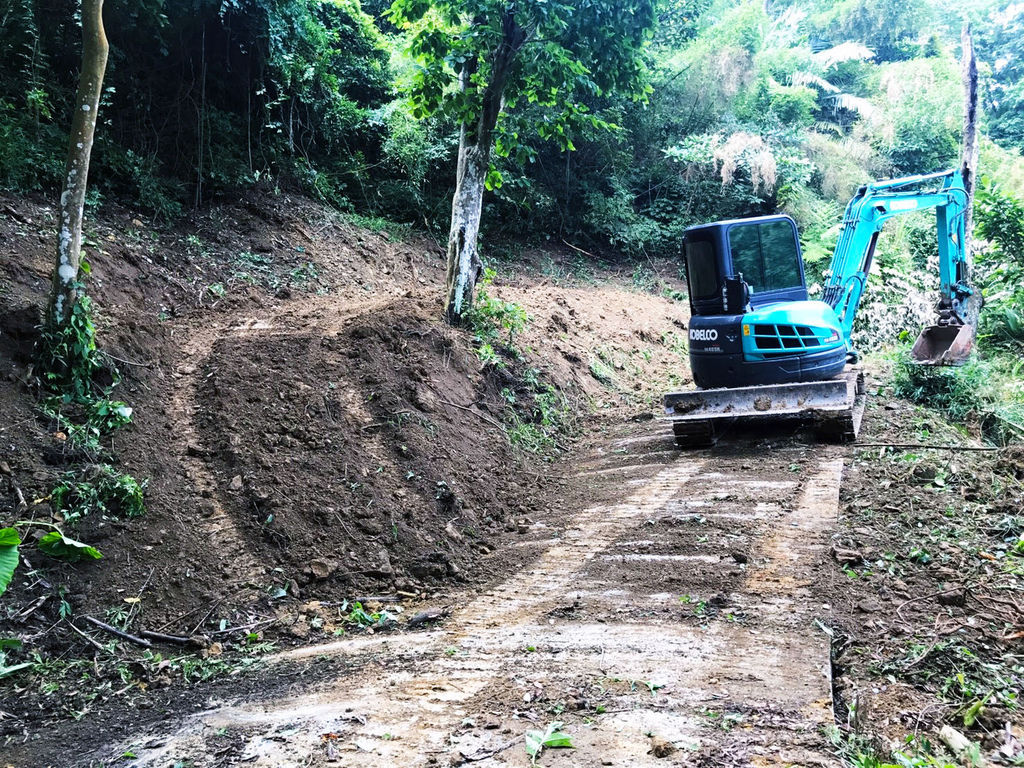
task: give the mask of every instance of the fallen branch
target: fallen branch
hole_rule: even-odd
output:
[[[960,732],[948,725],[943,725],[938,733],[940,740],[948,746],[955,756],[959,758],[965,753],[971,750],[974,743]],[[983,761],[973,763],[980,768],[987,763]]]
[[[489,424],[502,431],[504,431],[504,427],[489,417],[470,407],[461,405],[453,402],[439,399],[439,402],[468,412],[483,420]]]
[[[141,630],[140,635],[144,637],[159,641],[167,642],[185,645],[191,643],[191,638],[182,636],[170,635],[149,630]]]
[[[962,590],[966,593],[972,589],[967,585],[961,585],[963,586],[944,589],[931,593],[914,597],[906,601],[896,608],[895,612],[900,621],[908,622],[901,614],[902,609],[911,604],[920,601],[938,597],[942,595],[949,594]]]
[[[270,618],[235,627],[226,628],[221,630],[215,630],[209,634],[213,635],[230,634],[245,631],[253,632],[257,628],[261,628],[272,625],[279,620],[276,618]]]
[[[937,445],[918,443],[861,443],[857,442],[852,444],[854,448],[869,448],[878,447],[907,449],[911,448],[944,450],[994,452],[1001,450],[996,447],[952,445]]]
[[[24,623],[30,615],[34,612],[49,599],[49,595],[42,595],[31,604],[16,615],[14,616],[13,621],[19,623]]]
[[[154,367],[154,363],[150,362],[143,362],[133,361],[117,357],[107,352],[102,353],[109,359],[127,365],[148,368]]]
[[[103,647],[100,643],[76,627],[72,622],[68,621],[67,623],[70,628],[101,652],[106,652],[107,649]]]
[[[385,421],[375,422],[361,427],[359,431],[365,431],[376,428],[394,425],[392,420],[396,417],[400,417],[403,415],[412,415],[412,411],[406,410],[399,410],[401,411],[396,411],[389,414],[389,418]]]
[[[151,643],[145,639],[121,630],[95,618],[90,616],[82,616],[83,619],[91,623],[95,626],[123,639],[134,643],[144,647],[151,647]]]
[[[601,258],[579,247],[574,245],[563,238],[562,237],[562,242],[574,250],[580,253],[596,260]]]
[[[489,758],[507,749],[517,743],[518,739],[514,739],[494,749],[477,752],[472,755],[464,756],[464,762],[468,763],[481,761]]]

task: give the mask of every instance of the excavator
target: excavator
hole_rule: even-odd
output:
[[[810,423],[821,440],[848,442],[856,439],[864,409],[865,387],[852,337],[854,320],[867,283],[878,238],[885,222],[894,216],[930,209],[935,211],[940,281],[937,323],[923,329],[911,351],[912,360],[923,365],[961,365],[970,357],[975,332],[968,320],[969,285],[965,235],[965,216],[969,202],[961,171],[955,170],[874,182],[861,187],[846,208],[820,299],[810,299],[796,224],[789,216],[775,215],[720,221],[688,228],[684,234],[684,256],[691,314],[688,332],[690,367],[697,389],[664,395],[665,410],[679,447],[711,446],[732,423],[796,418]]]

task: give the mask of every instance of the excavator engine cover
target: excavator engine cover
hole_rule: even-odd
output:
[[[966,363],[972,350],[974,337],[973,328],[968,325],[933,325],[923,329],[911,350],[911,359],[920,364],[957,366]]]

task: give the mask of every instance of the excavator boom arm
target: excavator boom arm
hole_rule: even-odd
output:
[[[964,229],[968,198],[961,174],[957,169],[945,172],[907,177],[864,185],[847,206],[839,238],[827,276],[822,299],[836,310],[844,336],[849,344],[854,320],[868,277],[878,236],[885,222],[896,215],[935,208],[940,271],[940,325],[962,326],[965,321],[963,302],[972,292],[968,284]]]

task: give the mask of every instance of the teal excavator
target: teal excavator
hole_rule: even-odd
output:
[[[959,365],[966,361],[973,345],[974,329],[968,321],[969,286],[965,231],[968,196],[960,170],[874,182],[861,187],[846,209],[820,300],[809,299],[796,224],[789,216],[779,215],[721,221],[689,228],[683,237],[691,316],[689,327],[689,361],[697,390],[668,393],[663,400],[679,446],[712,445],[727,425],[736,421],[799,418],[810,421],[822,439],[846,441],[855,439],[864,407],[863,374],[855,368],[859,356],[852,341],[854,319],[865,290],[879,234],[888,218],[934,208],[939,258],[940,293],[937,323],[923,329],[911,351],[913,360],[925,365]]]

